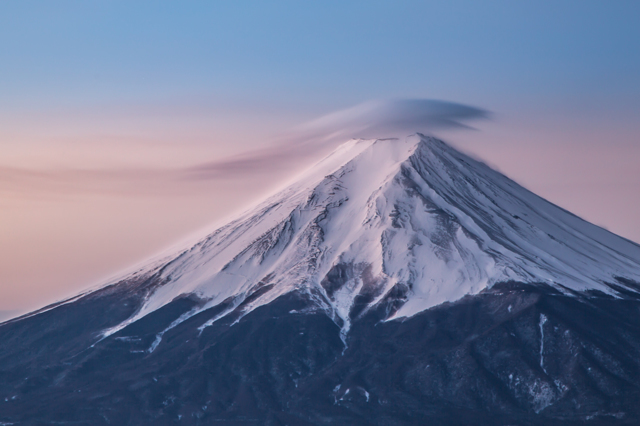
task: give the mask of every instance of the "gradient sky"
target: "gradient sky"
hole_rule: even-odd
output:
[[[0,1],[0,310],[28,310],[69,295],[252,203],[323,153],[320,148],[305,156],[284,157],[276,166],[196,179],[182,179],[175,173],[244,153],[269,149],[290,136],[296,126],[333,112],[378,99],[441,99],[491,111],[490,119],[471,123],[476,131],[437,129],[436,133],[459,147],[478,156],[533,191],[591,221],[629,239],[640,241],[640,35],[640,1],[334,1],[312,2],[288,1],[47,1]]]

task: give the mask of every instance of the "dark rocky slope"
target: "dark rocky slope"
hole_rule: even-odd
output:
[[[640,300],[636,298],[616,299],[601,294],[566,296],[546,286],[499,284],[490,290],[433,308],[406,320],[384,321],[386,304],[354,321],[345,346],[340,337],[340,327],[301,294],[288,294],[247,314],[234,324],[241,308],[201,331],[197,327],[224,307],[207,310],[169,330],[152,354],[148,352],[158,332],[198,302],[184,297],[94,345],[100,330],[127,317],[141,300],[120,288],[108,288],[52,310],[0,326],[0,422],[18,424],[166,424],[377,425],[456,424],[579,425],[639,424],[640,420]]]

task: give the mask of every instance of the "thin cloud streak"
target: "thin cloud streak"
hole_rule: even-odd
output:
[[[253,178],[278,171],[288,165],[303,163],[345,141],[354,138],[380,138],[401,137],[418,132],[429,134],[439,130],[455,128],[470,129],[466,121],[489,118],[489,111],[478,108],[450,102],[418,99],[373,101],[326,115],[297,127],[279,138],[274,144],[237,155],[192,166],[179,168],[135,168],[34,170],[0,166],[0,190],[22,194],[45,191],[50,194],[57,193],[92,192],[126,195],[165,193],[184,190],[184,186],[190,182]]]
[[[196,166],[185,171],[193,178],[205,179],[223,176],[229,173],[252,173],[276,169],[289,162],[305,160],[326,149],[353,138],[378,139],[406,136],[417,132],[429,134],[439,130],[456,128],[473,129],[464,122],[476,119],[487,119],[491,115],[487,110],[451,102],[421,99],[403,99],[405,100],[372,101],[326,115],[297,127],[283,137],[279,143],[273,146],[253,151],[237,156]]]

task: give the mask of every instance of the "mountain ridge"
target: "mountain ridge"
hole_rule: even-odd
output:
[[[343,144],[313,167],[304,172],[291,184],[185,248],[149,261],[142,267],[104,285],[108,286],[147,275],[156,277],[158,282],[150,292],[144,305],[132,318],[104,332],[102,337],[107,337],[179,297],[191,294],[201,300],[201,310],[206,310],[230,298],[236,301],[230,305],[236,307],[242,303],[250,310],[261,302],[268,303],[286,292],[299,290],[303,281],[316,290],[319,305],[328,303],[333,309],[332,316],[348,322],[349,307],[358,295],[343,291],[337,293],[348,298],[334,301],[321,284],[334,267],[338,267],[348,248],[343,245],[359,238],[349,236],[374,220],[385,221],[371,203],[383,192],[383,186],[402,180],[403,189],[420,199],[427,210],[431,209],[448,218],[469,239],[466,243],[483,245],[480,250],[491,254],[480,261],[490,270],[503,255],[527,257],[528,263],[548,263],[551,267],[556,266],[556,274],[538,270],[531,271],[521,265],[502,265],[502,272],[488,280],[481,267],[476,267],[475,282],[461,291],[406,309],[393,317],[410,316],[443,302],[454,301],[467,294],[473,294],[502,281],[546,282],[563,292],[582,291],[599,291],[612,295],[639,291],[633,285],[627,286],[624,281],[640,282],[640,245],[587,222],[571,213],[546,201],[492,169],[484,163],[458,151],[442,141],[419,133],[403,139],[352,140]],[[544,210],[540,216],[557,220],[559,211],[564,222],[572,220],[573,229],[562,222],[563,239],[547,233],[547,242],[567,241],[566,232],[576,234],[576,227],[589,228],[589,232],[617,247],[613,248],[590,237],[601,250],[597,254],[615,262],[617,269],[591,277],[576,272],[579,268],[574,265],[559,271],[565,275],[558,279],[558,256],[549,255],[549,246],[544,247],[543,257],[519,249],[517,242],[531,250],[531,235],[516,235],[520,240],[516,241],[502,230],[524,234],[525,230],[513,225],[522,221],[538,235],[542,231],[527,218],[536,203],[554,211],[556,218]],[[270,280],[277,274],[272,270],[262,271],[248,279],[238,272],[228,273],[235,263],[259,244],[260,267],[266,260],[266,254],[284,244],[273,236],[291,238],[297,220],[306,223],[309,238],[313,232],[324,248],[321,256],[328,257],[327,246],[335,253],[320,271],[308,271],[293,284],[277,292]],[[341,191],[371,193],[364,205],[361,199],[351,212],[367,212],[368,216],[361,221],[348,223],[349,232],[333,236],[333,241],[327,241],[327,231],[320,223],[327,223],[327,214],[346,203],[355,204],[351,194],[340,195]],[[395,277],[387,271],[380,253],[374,253],[377,261],[357,260],[360,275],[366,270],[368,282],[394,279],[392,283],[379,290],[372,304],[379,302],[396,285],[402,285],[416,277]],[[522,197],[518,211],[513,212],[513,206],[501,205],[487,196],[488,192],[504,191],[505,186]],[[385,213],[390,220],[382,224],[388,230],[401,229],[400,223],[409,216],[402,203]],[[226,286],[232,293],[207,291],[216,274],[224,275],[217,287]],[[259,284],[261,295],[240,283],[239,295],[237,278]],[[98,287],[84,291],[77,296],[49,305],[55,307],[96,291]],[[378,161],[383,167],[371,160],[374,150],[383,152]],[[364,179],[374,183],[364,190],[359,187]],[[398,253],[417,244],[406,241],[405,247],[398,247]],[[355,174],[365,175],[351,179],[346,188],[343,180]],[[497,188],[487,188],[486,181],[501,183]],[[19,319],[43,311],[45,307],[14,319]],[[291,267],[300,269],[301,260],[296,258]],[[383,232],[378,240],[383,245],[388,243]],[[452,237],[442,234],[428,236],[432,239]],[[303,247],[308,251],[319,250],[317,242],[315,246]],[[446,251],[448,247],[436,244],[435,250]],[[583,235],[573,235],[583,242],[589,237]],[[567,287],[567,277],[578,281]],[[584,260],[580,260],[586,269],[594,269]],[[593,260],[592,253],[577,253]],[[403,292],[414,291],[411,282]],[[448,277],[447,284],[448,288],[455,279]],[[203,271],[199,276],[188,268]],[[499,218],[501,227],[492,227]],[[321,209],[323,214],[315,214],[313,209]],[[417,301],[428,299],[424,293]],[[219,242],[226,237],[231,243]],[[281,258],[284,253],[276,253],[275,257]],[[423,289],[432,294],[434,289]],[[493,211],[484,211],[493,206]],[[370,275],[376,270],[377,276]]]
[[[417,135],[392,141],[356,140],[347,143],[282,191],[191,245],[110,283],[0,325],[0,423],[29,424],[71,423],[80,425],[141,424],[323,425],[328,423],[379,426],[516,424],[521,425],[635,425],[639,421],[640,335],[640,246],[592,225],[546,201],[478,161],[435,139]]]
[[[614,296],[622,294],[619,289],[636,292],[637,288],[627,286],[615,277],[640,282],[640,246],[599,228],[544,200],[482,163],[463,154],[437,139],[418,134],[404,139],[384,140],[353,140],[342,145],[291,185],[210,234],[160,267],[156,286],[137,315],[103,333],[107,337],[181,296],[191,294],[201,300],[200,305],[177,322],[224,302],[229,304],[228,314],[242,304],[245,313],[291,291],[305,291],[348,333],[352,306],[357,298],[370,300],[364,312],[386,297],[394,287],[401,305],[388,319],[410,316],[441,303],[455,301],[468,294],[475,294],[500,281],[545,282],[563,292],[599,291]],[[323,283],[338,267],[351,276],[337,288],[327,288]]]

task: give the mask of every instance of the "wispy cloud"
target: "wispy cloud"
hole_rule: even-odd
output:
[[[199,165],[185,171],[193,178],[213,178],[236,173],[258,172],[278,168],[284,163],[303,160],[314,156],[317,152],[352,138],[380,138],[401,137],[418,132],[425,134],[430,134],[438,130],[455,128],[470,129],[468,121],[488,118],[490,114],[486,110],[456,103],[435,100],[419,99],[403,99],[397,100],[366,102],[350,108],[334,112],[298,126],[283,136],[277,144],[233,157]]]
[[[235,179],[239,177],[250,178],[280,170],[293,162],[304,163],[343,141],[353,138],[378,138],[401,137],[418,132],[429,134],[443,129],[458,128],[469,129],[468,121],[489,118],[488,110],[450,102],[420,99],[405,99],[386,101],[372,101],[326,115],[292,129],[267,146],[229,157],[180,168],[126,168],[94,169],[88,168],[68,169],[32,170],[0,166],[0,190],[22,193],[38,190],[50,193],[88,191],[104,193],[131,194],[165,192],[189,182],[197,181]]]
[[[465,122],[471,120],[489,118],[489,112],[483,109],[456,103],[436,100],[420,99],[397,99],[399,100],[372,101],[326,115],[303,125],[299,127],[301,135],[306,135],[310,137],[322,137],[377,138],[397,137],[416,132],[427,133],[447,128],[470,128]]]

